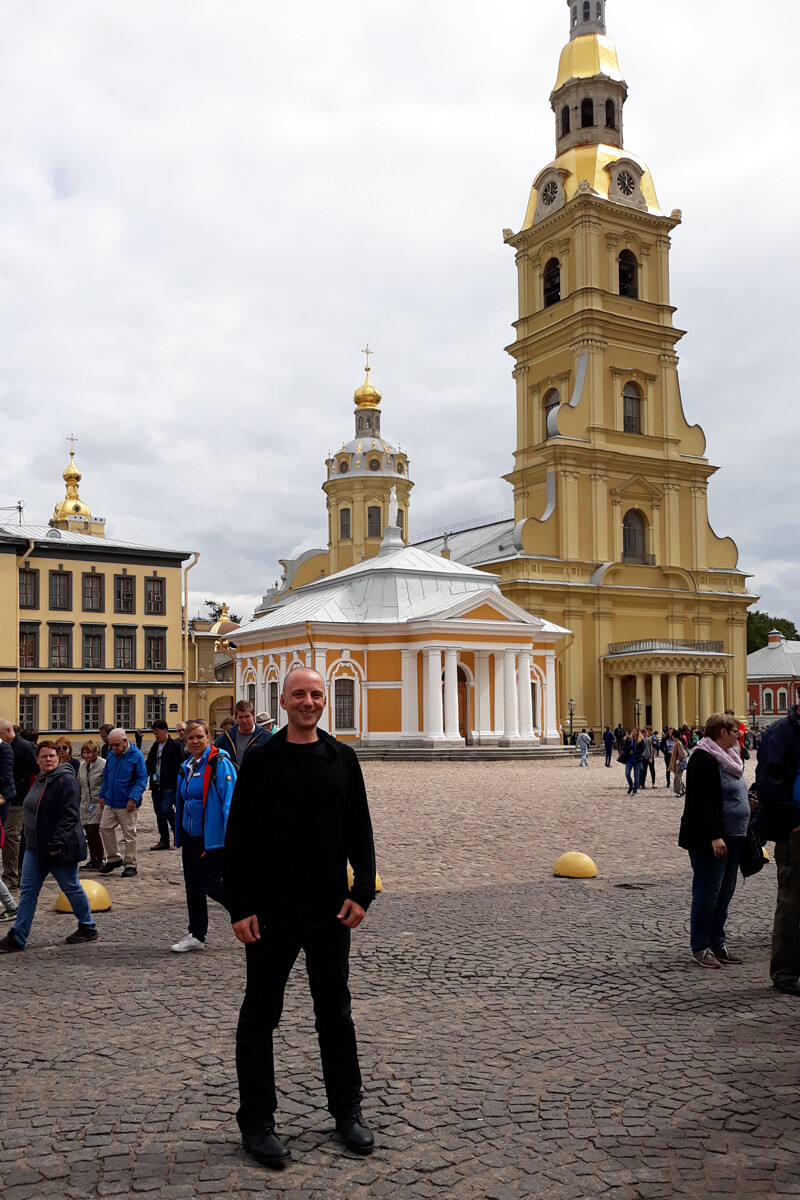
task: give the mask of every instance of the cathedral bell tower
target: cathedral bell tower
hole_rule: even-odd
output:
[[[381,434],[381,393],[370,381],[369,357],[373,352],[367,347],[365,351],[367,359],[365,382],[354,392],[355,414],[355,436],[326,460],[327,478],[323,486],[327,499],[329,527],[328,574],[332,574],[378,554],[384,527],[388,525],[391,494],[394,489],[397,500],[397,520],[404,543],[408,542],[408,509],[412,483],[408,476],[409,462],[404,452],[385,441]]]
[[[507,478],[514,492],[516,558],[491,566],[507,579],[503,591],[520,605],[573,630],[575,637],[563,660],[560,696],[576,700],[574,723],[633,723],[638,699],[641,721],[705,720],[716,701],[742,706],[745,692],[744,625],[748,598],[735,544],[710,530],[706,486],[715,469],[705,458],[706,436],[684,416],[675,348],[683,334],[673,324],[669,276],[670,235],[681,221],[680,211],[662,212],[647,164],[623,144],[623,109],[629,95],[613,43],[606,34],[606,0],[569,0],[570,29],[550,99],[555,118],[556,157],[536,175],[521,230],[503,234],[516,253],[519,307],[515,341],[507,350],[516,363],[517,445],[514,468]],[[610,658],[622,644],[642,645],[655,639],[687,651],[667,697],[668,662],[656,670]],[[712,663],[696,648],[713,644],[718,654]]]

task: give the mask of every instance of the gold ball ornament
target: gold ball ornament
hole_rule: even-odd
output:
[[[92,912],[102,912],[109,911],[112,906],[110,895],[104,886],[95,880],[81,880],[81,885],[88,898]],[[64,893],[60,892],[56,900],[55,906],[56,912],[68,914],[73,912],[71,905]]]
[[[579,852],[572,851],[561,855],[556,862],[553,869],[553,874],[558,877],[582,879],[595,878],[598,873],[596,865],[589,856]]]

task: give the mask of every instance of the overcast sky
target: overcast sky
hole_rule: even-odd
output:
[[[554,120],[548,101],[570,17],[564,0],[123,0],[0,0],[0,162],[0,410],[4,422],[1,505],[24,499],[26,522],[45,522],[62,496],[67,434],[75,432],[83,496],[114,537],[201,552],[191,577],[194,609],[208,596],[228,600],[244,617],[279,574],[278,558],[326,541],[324,459],[353,432],[352,391],[363,381],[363,346],[374,349],[372,381],[383,391],[383,433],[412,459],[411,535],[511,508],[511,490],[503,481],[515,448],[515,392],[507,346],[516,314],[515,259],[500,230],[522,224],[532,179],[554,156]],[[762,609],[800,621],[800,570],[797,553],[798,365],[797,110],[794,47],[775,5],[607,0],[608,23],[630,91],[625,113],[625,146],[648,161],[663,211],[681,207],[685,220],[673,236],[672,296],[680,329],[681,380],[686,416],[706,429],[709,459],[721,468],[708,493],[715,531],[735,537]]]

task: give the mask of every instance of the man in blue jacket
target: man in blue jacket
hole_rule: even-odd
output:
[[[226,751],[238,770],[242,765],[245,757],[255,749],[264,745],[271,738],[271,733],[255,723],[255,708],[252,702],[247,700],[239,700],[235,707],[236,724],[220,734],[215,743],[218,749]]]
[[[137,816],[143,793],[147,785],[147,771],[144,757],[140,750],[128,742],[125,729],[115,728],[108,735],[110,750],[100,788],[99,795],[102,812],[100,831],[105,849],[107,861],[100,873],[107,874],[123,865],[117,845],[117,826],[121,829],[125,842],[124,868],[122,878],[137,876],[136,839]]]

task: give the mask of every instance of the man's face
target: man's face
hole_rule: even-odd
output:
[[[168,731],[158,728],[153,731],[156,742],[160,744],[164,744],[168,738]]]
[[[186,727],[185,723],[178,723],[176,726],[176,731],[180,740],[183,741],[185,740]]]
[[[109,744],[109,737],[107,731],[101,731],[100,734],[101,739],[104,745]]]
[[[117,735],[109,738],[109,744],[114,753],[118,756],[124,754],[128,746],[128,740],[125,738],[121,738]]]
[[[240,733],[245,734],[253,732],[255,725],[255,718],[252,712],[237,711],[235,715]]]
[[[0,739],[8,743],[12,742],[14,738],[13,726],[8,722],[3,721],[0,725]]]
[[[289,724],[296,729],[306,731],[317,726],[326,705],[325,689],[320,675],[312,670],[298,669],[289,673],[284,682],[284,688],[280,703],[287,713]]]

